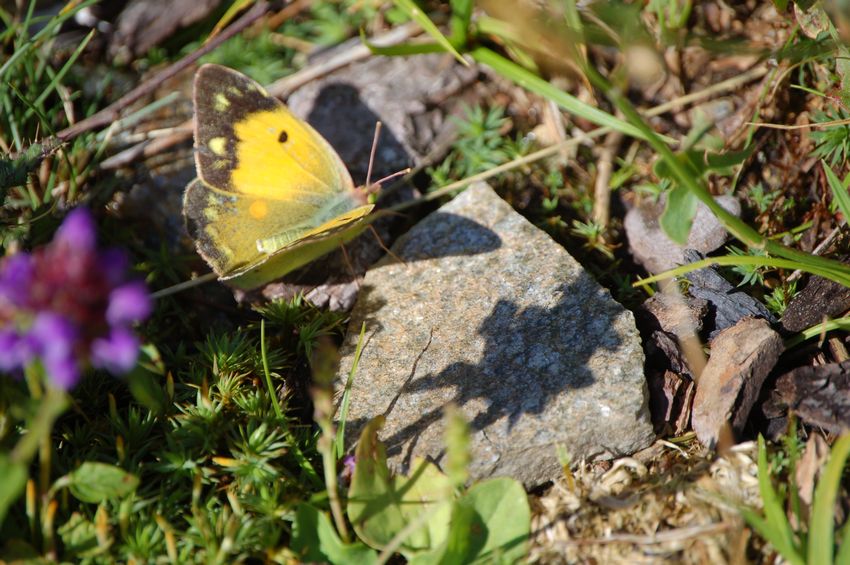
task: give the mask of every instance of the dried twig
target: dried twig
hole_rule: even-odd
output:
[[[355,45],[326,61],[305,68],[272,84],[268,89],[273,96],[285,97],[300,86],[352,63],[369,57],[371,53],[365,45]],[[125,166],[139,157],[148,158],[183,142],[191,137],[193,128],[191,119],[175,127],[171,135],[153,140],[146,140],[117,154],[101,164],[101,167],[107,169]],[[371,40],[374,45],[387,46],[400,43],[419,33],[422,29],[410,22]]]
[[[201,57],[214,49],[224,42],[240,32],[261,17],[266,11],[269,5],[267,1],[259,1],[241,17],[217,36],[195,51],[179,60],[155,75],[99,112],[59,132],[56,136],[63,141],[67,141],[76,137],[83,133],[109,125],[118,119],[122,110],[142,98],[151,94],[164,82],[190,66]]]
[[[610,218],[610,182],[613,171],[613,163],[617,149],[622,141],[623,134],[617,131],[613,131],[606,136],[599,153],[597,163],[597,175],[594,187],[593,219],[601,228],[606,228]]]

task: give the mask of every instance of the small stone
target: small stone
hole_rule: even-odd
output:
[[[799,367],[784,374],[777,379],[776,386],[764,408],[765,415],[771,418],[784,417],[790,410],[804,423],[837,435],[850,429],[850,360],[839,363]]]
[[[665,234],[658,223],[665,206],[663,199],[658,202],[646,202],[629,210],[624,218],[624,226],[629,242],[630,249],[637,262],[641,264],[651,273],[659,273],[676,267],[685,263],[684,250],[688,248],[697,250],[704,254],[714,251],[726,242],[728,234],[719,221],[703,203],[699,203],[686,246],[677,245]],[[738,199],[728,195],[714,197],[720,205],[734,215],[740,216],[741,208]]]
[[[557,448],[564,447],[571,461],[607,459],[641,450],[653,441],[643,369],[644,357],[632,314],[613,299],[559,244],[519,215],[486,184],[476,184],[418,224],[394,245],[394,257],[387,257],[367,273],[343,346],[339,380],[342,387],[351,367],[361,325],[367,324],[363,350],[353,383],[346,439],[350,446],[367,420],[385,413],[387,422],[381,433],[392,467],[403,472],[415,456],[427,456],[440,465],[444,452],[443,408],[450,403],[458,406],[471,425],[471,478],[509,475],[532,487],[556,478],[562,473]]]
[[[692,412],[692,426],[700,441],[710,448],[714,449],[728,424],[733,432],[740,433],[747,421],[751,409],[757,399],[764,380],[773,368],[784,348],[783,340],[763,318],[745,318],[732,327],[720,332],[711,343],[711,356],[698,381]]]
[[[708,305],[708,311],[703,323],[711,339],[723,330],[733,326],[746,317],[762,318],[773,324],[777,323],[775,317],[763,304],[739,287],[735,287],[720,274],[715,266],[710,266],[684,274],[688,282],[688,293],[694,298],[706,301]],[[705,258],[702,254],[692,249],[686,249],[684,253],[685,262],[692,263],[700,261]]]
[[[816,276],[811,276],[807,283],[797,295],[793,297],[783,314],[781,322],[783,330],[789,333],[796,333],[822,322],[826,318],[832,318],[840,315],[850,309],[850,288],[836,282]],[[850,264],[850,260],[846,257],[841,259],[843,263]]]

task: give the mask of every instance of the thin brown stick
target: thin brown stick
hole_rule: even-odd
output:
[[[369,57],[371,53],[365,45],[360,45],[325,62],[307,67],[272,84],[267,89],[271,94],[279,98],[286,98],[292,91],[305,84],[349,64]],[[124,151],[122,157],[108,163],[112,167],[118,165],[122,167],[138,157],[150,157],[168,149],[190,138],[192,134],[192,118],[174,128],[174,133],[170,136],[152,141],[146,140]],[[421,31],[416,25],[403,25],[371,40],[374,45],[387,46],[405,41]]]
[[[613,131],[607,135],[599,152],[597,168],[597,176],[595,181],[594,190],[593,219],[601,228],[606,228],[610,219],[610,197],[611,193],[610,182],[613,172],[613,164],[617,149],[623,138],[623,134],[617,131]]]
[[[155,75],[99,112],[71,126],[60,131],[56,136],[63,141],[67,141],[76,137],[83,133],[106,126],[117,120],[124,109],[138,100],[153,93],[161,84],[193,64],[197,60],[243,30],[264,15],[268,7],[268,2],[263,0],[258,2],[241,17],[217,36],[195,51],[179,60]]]
[[[293,0],[277,13],[272,14],[265,20],[254,25],[248,32],[248,36],[256,36],[264,29],[273,30],[279,27],[288,20],[297,15],[312,4],[314,0]]]
[[[554,546],[565,548],[569,546],[584,545],[596,545],[618,543],[626,543],[640,545],[650,545],[662,543],[679,542],[698,537],[721,534],[733,528],[733,523],[721,522],[711,524],[694,526],[662,531],[652,535],[622,534],[613,534],[608,537],[600,538],[581,538],[557,541]]]
[[[267,89],[272,95],[281,98],[286,98],[295,90],[301,86],[357,61],[369,58],[372,54],[368,46],[360,42],[324,61],[304,68],[292,74],[282,78],[269,85]],[[369,40],[374,45],[383,47],[401,43],[421,33],[421,28],[413,22],[408,22]]]

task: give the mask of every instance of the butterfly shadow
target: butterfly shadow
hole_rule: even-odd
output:
[[[484,341],[483,353],[477,362],[458,361],[437,372],[421,372],[414,363],[396,396],[388,401],[383,413],[391,421],[394,409],[419,415],[403,425],[392,426],[382,438],[389,457],[395,457],[402,470],[409,469],[419,438],[443,418],[445,405],[456,405],[467,415],[473,436],[480,431],[487,442],[490,427],[511,430],[528,416],[535,418],[544,414],[556,398],[562,403],[565,391],[583,389],[594,384],[595,378],[588,364],[592,358],[598,363],[599,351],[616,351],[622,340],[611,329],[622,312],[619,308],[598,308],[599,300],[587,300],[587,294],[599,286],[583,271],[576,280],[561,287],[557,304],[552,307],[524,306],[505,298],[499,299],[475,331]],[[360,417],[347,423],[347,444],[352,444],[367,420]],[[445,453],[429,451],[429,457],[439,464]],[[605,447],[605,438],[596,436],[592,441]],[[463,325],[460,317],[456,324],[443,321],[442,327]],[[435,326],[431,337],[438,335],[441,329]],[[535,437],[527,437],[528,441],[538,447]],[[421,412],[422,406],[437,406]],[[421,407],[419,411],[409,410],[411,406]],[[539,434],[549,434],[548,430],[540,429]],[[444,335],[443,341],[452,339]]]
[[[332,145],[345,163],[357,185],[365,185],[376,124],[384,120],[363,101],[358,90],[350,84],[336,82],[327,84],[319,92],[307,117],[307,121]],[[389,127],[383,127],[377,145],[371,180],[373,181],[413,166],[414,160],[404,145],[393,133]]]

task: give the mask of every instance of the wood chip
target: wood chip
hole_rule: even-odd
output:
[[[697,384],[692,416],[693,428],[701,442],[712,449],[716,446],[724,427],[729,424],[733,433],[738,433],[743,429],[751,409],[758,396],[765,378],[774,367],[784,347],[782,339],[763,319],[745,318],[732,327],[719,333],[712,343],[711,356]]]

